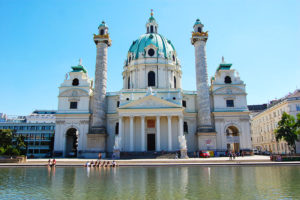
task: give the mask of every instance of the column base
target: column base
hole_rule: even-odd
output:
[[[200,133],[215,133],[216,132],[212,126],[199,126],[197,129],[197,133],[199,134]]]
[[[185,159],[189,158],[187,154],[187,149],[180,149],[180,158]]]
[[[112,158],[115,159],[120,159],[120,150],[115,150],[114,149]]]
[[[89,134],[106,134],[106,128],[104,127],[91,127]]]

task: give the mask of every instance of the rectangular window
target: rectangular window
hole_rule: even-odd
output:
[[[234,100],[226,100],[226,103],[227,107],[234,107]]]
[[[115,134],[118,135],[119,133],[119,123],[117,121],[115,128]]]
[[[70,102],[70,109],[77,109],[77,102]]]
[[[186,133],[187,135],[188,131],[188,126],[187,122],[184,122],[184,133]]]
[[[117,101],[117,107],[121,106],[120,105],[120,101]]]
[[[186,101],[184,99],[182,102],[182,106],[186,108]]]

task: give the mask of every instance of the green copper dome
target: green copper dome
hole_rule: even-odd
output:
[[[140,53],[143,53],[143,57],[145,57],[145,48],[150,45],[154,45],[157,48],[158,54],[155,55],[163,54],[165,58],[167,58],[171,59],[172,57],[173,54],[174,56],[175,49],[173,45],[170,40],[168,40],[163,36],[159,34],[155,33],[148,33],[142,35],[136,40],[134,41],[129,49],[129,53],[132,53],[134,57],[132,58],[134,59],[138,59],[140,55]]]
[[[98,28],[103,27],[108,27],[106,23],[103,21],[102,22],[98,27]]]
[[[197,19],[194,25],[195,26],[199,24],[203,25],[200,20],[201,19]]]

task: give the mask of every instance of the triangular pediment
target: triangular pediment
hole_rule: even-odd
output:
[[[152,95],[148,95],[150,96],[146,96],[141,99],[131,102],[125,105],[119,107],[119,109],[157,109],[176,108],[181,108],[182,106],[168,101],[164,100]]]

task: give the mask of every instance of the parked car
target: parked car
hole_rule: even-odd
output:
[[[262,151],[262,155],[268,155],[272,154],[268,151],[264,151],[263,153]]]
[[[200,151],[199,154],[199,156],[205,158],[209,158],[210,157],[210,153],[207,151]]]
[[[258,155],[259,153],[260,152],[256,149],[253,149],[253,154]]]

